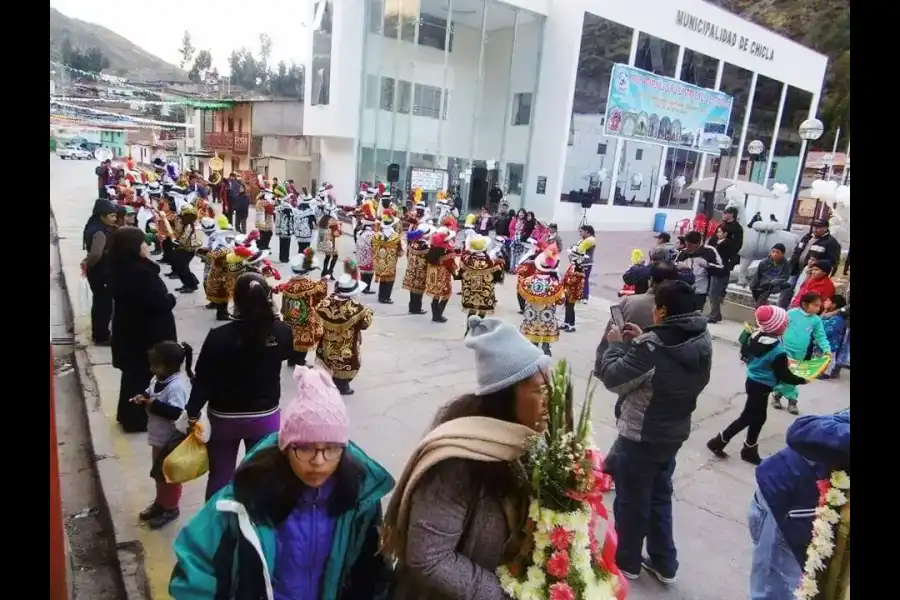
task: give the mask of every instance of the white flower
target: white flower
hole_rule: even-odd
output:
[[[815,579],[803,575],[798,591],[805,595],[797,596],[795,591],[795,597],[806,599],[807,598],[811,599],[817,597],[819,590]]]
[[[834,530],[833,526],[825,521],[818,519],[816,519],[813,524],[813,529],[814,537],[822,537],[830,541],[832,541],[834,537]]]
[[[831,483],[832,487],[842,490],[849,490],[850,486],[850,479],[846,472],[842,471],[835,471],[831,477]]]
[[[812,543],[819,555],[825,558],[830,558],[832,555],[834,550],[834,546],[833,542],[823,538],[813,538]]]
[[[821,507],[817,507],[815,512],[817,519],[821,519],[830,524],[834,525],[840,521],[840,514],[828,506],[823,506]]]
[[[546,583],[546,576],[544,571],[540,568],[536,566],[530,566],[526,572],[526,580],[529,585],[533,585],[541,589]]]
[[[815,576],[815,571],[820,571],[825,569],[825,563],[821,554],[819,551],[814,539],[813,541],[807,549],[807,558],[805,566],[805,572],[811,576]]]
[[[826,494],[825,499],[828,504],[832,506],[842,506],[846,504],[848,500],[846,495],[840,490],[834,487],[831,487]]]

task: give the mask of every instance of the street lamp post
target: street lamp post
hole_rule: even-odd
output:
[[[747,149],[749,156],[749,181],[755,181],[753,172],[758,156],[764,151],[765,147],[762,141],[758,140],[753,140],[748,144]]]
[[[834,154],[829,153],[822,156],[822,170],[820,176],[821,180],[825,181],[828,176],[828,172],[834,161]],[[817,198],[813,218],[816,219],[821,218],[822,202],[821,198]]]
[[[711,220],[715,203],[715,196],[717,189],[718,182],[722,165],[722,159],[725,152],[732,146],[732,139],[728,136],[724,134],[719,134],[716,138],[716,144],[719,150],[719,154],[712,188],[709,200],[704,204],[705,224],[703,234],[703,244],[706,241],[709,228],[709,224]]]
[[[793,198],[790,210],[786,229],[789,231],[797,208],[799,189],[802,185],[803,181],[803,175],[811,142],[818,140],[824,132],[824,125],[819,119],[811,118],[802,122],[798,130],[799,137],[806,142],[803,154],[800,163],[800,176],[793,192]]]

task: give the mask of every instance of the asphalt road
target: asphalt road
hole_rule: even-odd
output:
[[[679,454],[675,480],[675,527],[681,565],[677,584],[666,589],[646,574],[632,584],[631,600],[666,599],[701,600],[738,600],[747,597],[751,545],[745,521],[754,485],[754,468],[736,458],[720,460],[711,457],[704,443],[739,414],[743,404],[744,370],[733,341],[740,326],[733,323],[710,328],[725,341],[715,341],[712,381],[698,399],[691,436]],[[363,301],[374,305],[374,325],[364,334],[362,369],[354,384],[356,395],[347,398],[352,438],[396,475],[440,405],[474,388],[473,355],[463,346],[464,319],[457,295],[447,309],[448,324],[433,324],[428,317],[407,315],[406,292],[396,285],[393,305],[381,305],[364,296]],[[147,476],[151,456],[144,436],[119,434],[114,419],[119,373],[111,367],[108,349],[87,348],[100,399],[90,414],[95,447],[110,447],[110,459],[101,463],[100,473],[119,541],[139,540],[144,548],[148,578],[155,598],[164,598],[171,567],[170,545],[182,523],[203,502],[204,480],[186,485],[181,521],[158,533],[139,528],[136,515],[152,497],[153,483]],[[92,163],[60,160],[50,156],[51,202],[59,226],[62,260],[72,294],[78,340],[83,343],[89,326],[79,305],[76,268],[82,256],[80,235],[96,195]],[[609,295],[597,292],[588,304],[577,306],[578,332],[563,335],[554,348],[554,359],[567,358],[578,378],[575,397],[581,397],[594,360],[595,350],[609,314]],[[602,285],[602,273],[622,273],[633,247],[649,247],[652,233],[600,233],[597,255],[601,268],[595,281]],[[179,296],[176,310],[179,338],[199,348],[208,330],[216,324],[201,293]],[[816,382],[804,388],[799,405],[804,413],[833,411],[849,406],[849,374],[839,381]],[[606,450],[614,439],[613,394],[601,389],[596,393],[593,422],[599,447]],[[782,411],[772,411],[759,444],[764,456],[783,447],[785,430],[794,417]],[[517,324],[514,284],[510,277],[497,293],[500,303],[496,316]],[[291,371],[285,366],[282,375],[283,398],[288,399],[292,391]],[[345,236],[338,244],[342,258],[352,253],[352,238]],[[195,260],[193,269],[200,277],[202,265]],[[179,283],[165,280],[172,289]]]

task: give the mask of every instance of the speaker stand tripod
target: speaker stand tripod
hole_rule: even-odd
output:
[[[587,214],[589,209],[587,206],[583,206],[583,212],[582,217],[579,224],[579,230],[583,227],[588,224]]]

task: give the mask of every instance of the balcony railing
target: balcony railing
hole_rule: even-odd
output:
[[[250,137],[250,133],[216,132],[204,132],[203,137],[203,145],[206,149],[215,150],[229,150],[238,153],[245,154],[249,151]]]
[[[250,139],[250,133],[234,133],[233,136],[234,136],[233,149],[235,153],[245,154],[249,151]]]
[[[229,132],[204,132],[203,140],[203,144],[206,148],[216,150],[232,150],[234,143],[234,134]]]

